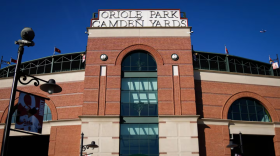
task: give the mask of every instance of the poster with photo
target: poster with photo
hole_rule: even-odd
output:
[[[274,69],[278,69],[279,68],[278,63],[279,62],[276,62],[272,64],[273,68]]]
[[[15,127],[17,129],[33,132],[38,133],[42,133],[43,119],[44,113],[45,99],[41,97],[35,95],[23,93],[24,92],[20,92],[17,110],[16,122]]]

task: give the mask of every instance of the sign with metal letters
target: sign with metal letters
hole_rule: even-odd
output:
[[[42,128],[44,112],[45,103],[45,99],[41,98],[41,97],[30,94],[25,94],[27,93],[20,92],[20,94],[18,104],[16,120],[15,128],[18,129],[33,132],[37,133],[41,133],[42,132]]]
[[[98,17],[97,19],[92,19],[91,27],[188,27],[188,25],[187,18],[181,18],[179,9],[175,9],[173,10],[99,10]]]

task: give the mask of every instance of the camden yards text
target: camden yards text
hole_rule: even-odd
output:
[[[99,19],[97,20],[93,19],[92,22],[92,27],[188,27],[187,19],[181,19],[180,16],[180,10],[114,10],[116,11],[112,10],[107,11],[103,10],[99,12]]]

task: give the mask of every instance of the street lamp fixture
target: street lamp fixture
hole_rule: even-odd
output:
[[[229,145],[225,146],[228,148],[234,148],[238,146],[237,144],[233,143],[233,141],[231,139]]]
[[[12,87],[9,104],[6,122],[6,124],[3,137],[1,151],[1,156],[7,156],[8,154],[8,140],[10,132],[11,123],[13,106],[14,104],[18,81],[23,85],[28,85],[31,81],[35,81],[33,86],[39,86],[40,82],[41,81],[47,83],[40,86],[41,90],[49,93],[49,94],[61,92],[62,90],[61,86],[56,85],[54,80],[50,79],[49,81],[43,80],[34,76],[29,75],[24,73],[20,71],[20,68],[22,57],[24,50],[24,46],[34,46],[35,44],[32,40],[34,39],[35,35],[34,31],[30,28],[26,27],[21,32],[21,39],[17,41],[14,43],[19,45],[18,51],[17,64],[16,62],[15,72],[13,80]],[[32,79],[27,80],[27,77],[29,77]]]
[[[85,145],[82,147],[85,149],[89,149],[90,148],[95,149],[93,148],[98,148],[99,146],[95,144],[95,141],[92,141],[91,144]],[[84,151],[85,151],[85,150],[84,149]]]
[[[50,79],[49,81],[44,84],[43,83],[40,87],[41,90],[49,93],[50,94],[54,93],[58,93],[62,91],[62,88],[58,85],[56,83],[54,79]]]
[[[80,152],[80,156],[83,156],[83,153],[81,152],[86,151],[86,149],[92,148],[92,149],[100,147],[94,143],[96,142],[94,141],[92,141],[91,144],[85,145],[83,145],[83,141],[84,135],[85,134],[81,133],[81,145]]]

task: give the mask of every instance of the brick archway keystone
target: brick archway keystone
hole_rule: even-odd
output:
[[[158,65],[162,65],[164,64],[163,59],[157,50],[152,47],[146,45],[140,44],[135,44],[137,45],[132,45],[122,50],[117,57],[115,64],[116,65],[121,65],[123,59],[129,52],[137,50],[143,50],[149,52],[154,58],[157,64]]]
[[[233,95],[227,100],[222,110],[222,119],[227,119],[229,109],[232,103],[238,99],[246,97],[255,99],[259,101],[266,109],[269,113],[271,117],[273,122],[279,122],[279,118],[276,111],[270,102],[268,101],[264,98],[258,94],[252,92],[246,91],[242,91],[244,92],[240,92]]]

